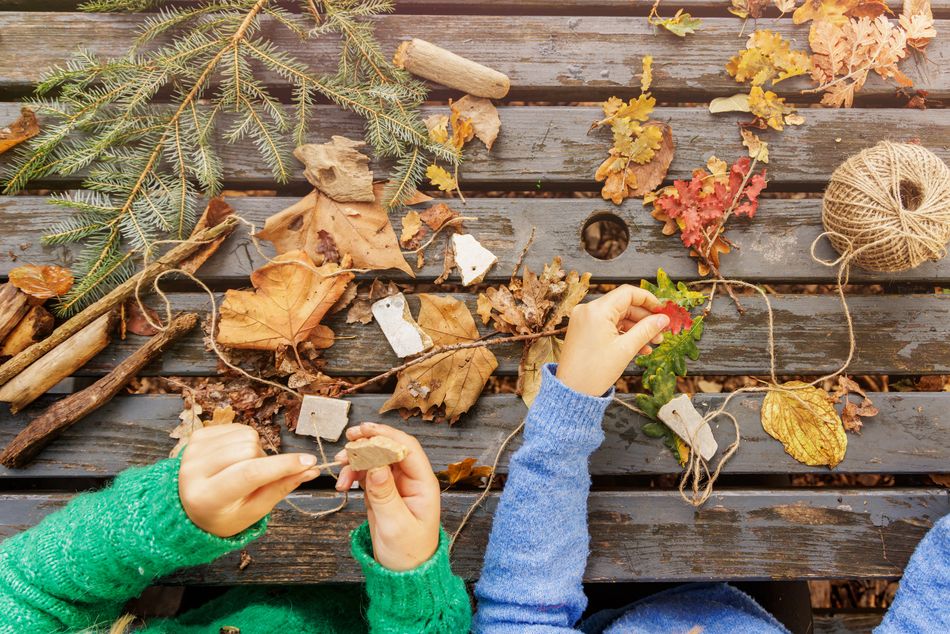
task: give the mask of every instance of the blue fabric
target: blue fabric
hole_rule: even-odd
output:
[[[553,363],[543,368],[541,389],[528,414],[523,444],[511,459],[508,478],[495,515],[481,577],[474,590],[479,604],[472,628],[477,632],[530,634],[576,632],[598,634],[686,632],[699,625],[704,634],[743,632],[783,633],[788,631],[749,596],[727,584],[689,584],[659,593],[622,608],[594,615],[582,624],[577,624],[587,604],[581,583],[589,552],[587,501],[590,484],[588,461],[604,439],[600,423],[614,391],[598,398],[576,393],[557,380]],[[909,563],[893,606],[875,633],[950,633],[950,517],[942,519],[923,539]]]

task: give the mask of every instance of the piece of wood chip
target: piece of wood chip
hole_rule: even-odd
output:
[[[457,266],[461,276],[461,283],[466,286],[480,282],[497,261],[497,257],[490,251],[484,247],[470,234],[453,234],[452,239],[455,265]]]
[[[379,300],[372,305],[372,313],[397,356],[401,358],[420,353],[431,348],[433,344],[431,337],[423,331],[412,317],[405,296],[401,293],[396,294]]]
[[[355,471],[364,471],[402,461],[408,454],[408,449],[395,441],[383,436],[368,437],[347,443],[345,447],[348,457],[349,464]]]
[[[658,417],[675,433],[694,450],[698,451],[703,458],[708,461],[712,458],[718,449],[718,445],[712,433],[709,425],[697,411],[688,395],[680,394],[661,408],[658,413]]]
[[[312,185],[337,202],[373,202],[375,198],[373,186],[372,173],[368,167],[369,157],[356,149],[365,146],[364,141],[357,141],[338,135],[333,135],[329,143],[301,145],[294,150],[294,155],[307,166],[303,174]]]
[[[350,407],[350,401],[308,394],[303,397],[295,431],[299,435],[304,435],[316,437],[333,442],[338,441],[348,423],[348,414]]]

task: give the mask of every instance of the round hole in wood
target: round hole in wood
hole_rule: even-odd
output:
[[[611,260],[621,255],[627,248],[629,244],[629,230],[626,222],[615,214],[608,212],[594,212],[585,222],[581,231],[581,240],[584,250],[593,257],[602,260]]]

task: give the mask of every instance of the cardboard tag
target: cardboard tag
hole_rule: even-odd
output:
[[[405,297],[401,292],[379,300],[372,304],[372,313],[397,356],[401,358],[417,354],[429,349],[433,346],[433,342],[429,335],[423,331],[412,317]]]
[[[318,436],[322,439],[334,442],[338,441],[348,423],[349,401],[316,395],[304,395],[295,431],[299,435]]]
[[[680,394],[661,408],[658,413],[658,417],[692,449],[698,452],[707,461],[711,459],[718,449],[718,445],[713,435],[709,425],[697,411],[688,395]]]
[[[470,234],[457,234],[452,234],[452,241],[455,263],[461,275],[461,283],[466,286],[481,281],[496,262],[497,258],[494,254],[484,247]]]

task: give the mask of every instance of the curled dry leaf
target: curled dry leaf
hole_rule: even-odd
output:
[[[721,97],[715,98],[710,102],[709,107],[710,113],[714,114],[726,112],[750,112],[749,95],[740,93],[727,97]]]
[[[357,268],[380,269],[396,268],[414,276],[410,266],[403,256],[388,214],[382,205],[383,185],[379,184],[374,187],[376,197],[373,203],[339,203],[315,190],[290,207],[268,218],[263,229],[257,236],[274,244],[278,254],[302,249],[318,265],[334,253],[352,258],[352,265]]]
[[[386,282],[385,284],[378,279],[374,279],[368,290],[358,292],[346,317],[346,323],[357,323],[368,324],[373,321],[372,304],[379,300],[399,293],[400,289],[391,281]]]
[[[491,150],[500,130],[501,123],[497,110],[490,99],[466,95],[460,99],[450,104],[451,111],[457,114],[462,119],[469,121],[475,136],[484,143],[487,149]]]
[[[64,295],[73,285],[73,276],[68,269],[53,265],[44,266],[30,264],[13,268],[9,273],[9,282],[26,294],[34,298],[43,300]]]
[[[29,108],[23,107],[19,118],[12,123],[0,129],[0,155],[13,147],[35,136],[40,132],[40,128],[34,112]]]
[[[838,375],[836,387],[831,395],[832,402],[837,403],[844,399],[841,417],[846,431],[859,433],[863,426],[862,418],[876,416],[879,412],[865,392],[856,382],[844,375]],[[856,403],[847,398],[853,393],[861,397],[861,403]]]
[[[443,352],[398,373],[396,386],[393,394],[380,409],[380,414],[397,408],[420,412],[425,420],[433,420],[441,409],[449,423],[453,423],[475,404],[490,376],[499,365],[494,355],[486,346]],[[451,297],[428,294],[419,294],[420,308],[417,322],[437,346],[474,342],[480,337],[474,320],[464,303]]]
[[[787,453],[800,462],[812,466],[827,465],[832,468],[844,459],[847,446],[847,439],[842,421],[825,392],[815,387],[799,381],[790,381],[778,387],[787,389],[775,389],[768,392],[763,402],[761,414],[761,421],[765,431],[782,442]]]
[[[481,487],[485,487],[486,479],[492,475],[493,471],[492,466],[482,465],[477,465],[477,458],[465,458],[462,461],[448,464],[446,469],[435,474],[439,481],[448,487],[458,484]]]
[[[757,19],[761,17],[770,4],[770,0],[732,0],[729,12],[741,18],[745,19],[750,18]]]
[[[642,71],[640,76],[641,80],[640,86],[643,93],[648,92],[652,84],[653,77],[652,70],[653,59],[652,55],[647,55],[642,58]]]
[[[301,145],[294,150],[294,154],[306,167],[304,175],[312,185],[337,202],[373,202],[376,197],[374,192],[372,173],[368,167],[369,157],[356,149],[367,145],[362,141],[357,141],[338,135],[333,135],[329,143]]]
[[[234,208],[225,201],[221,196],[210,198],[206,207],[191,233],[192,237],[209,228],[215,227],[227,218],[235,213]],[[202,246],[191,255],[179,263],[178,268],[194,274],[218,249],[228,237],[227,233]]]
[[[217,342],[228,347],[263,350],[275,350],[281,345],[295,346],[316,336],[326,338],[328,328],[320,326],[320,321],[343,293],[353,274],[348,272],[340,274],[340,266],[330,263],[317,267],[303,251],[292,251],[279,256],[275,260],[252,273],[251,280],[255,291],[229,289],[221,306],[221,318],[218,325]]]
[[[908,45],[920,51],[924,50],[936,34],[930,0],[905,0],[899,19],[899,23],[907,33]]]
[[[526,344],[523,353],[519,370],[519,390],[522,399],[526,406],[530,407],[540,391],[543,366],[548,363],[555,363],[559,361],[563,340],[555,337],[542,337]]]
[[[144,313],[139,302],[133,298],[127,301],[123,308],[123,332],[127,332],[139,336],[152,336],[160,332],[159,328],[154,325],[163,325],[157,311],[145,305]]]
[[[195,404],[190,407],[186,407],[179,415],[180,423],[168,434],[172,439],[178,439],[178,442],[169,453],[169,457],[176,457],[187,443],[192,433],[203,427],[204,425],[200,417],[203,411],[201,405]]]

